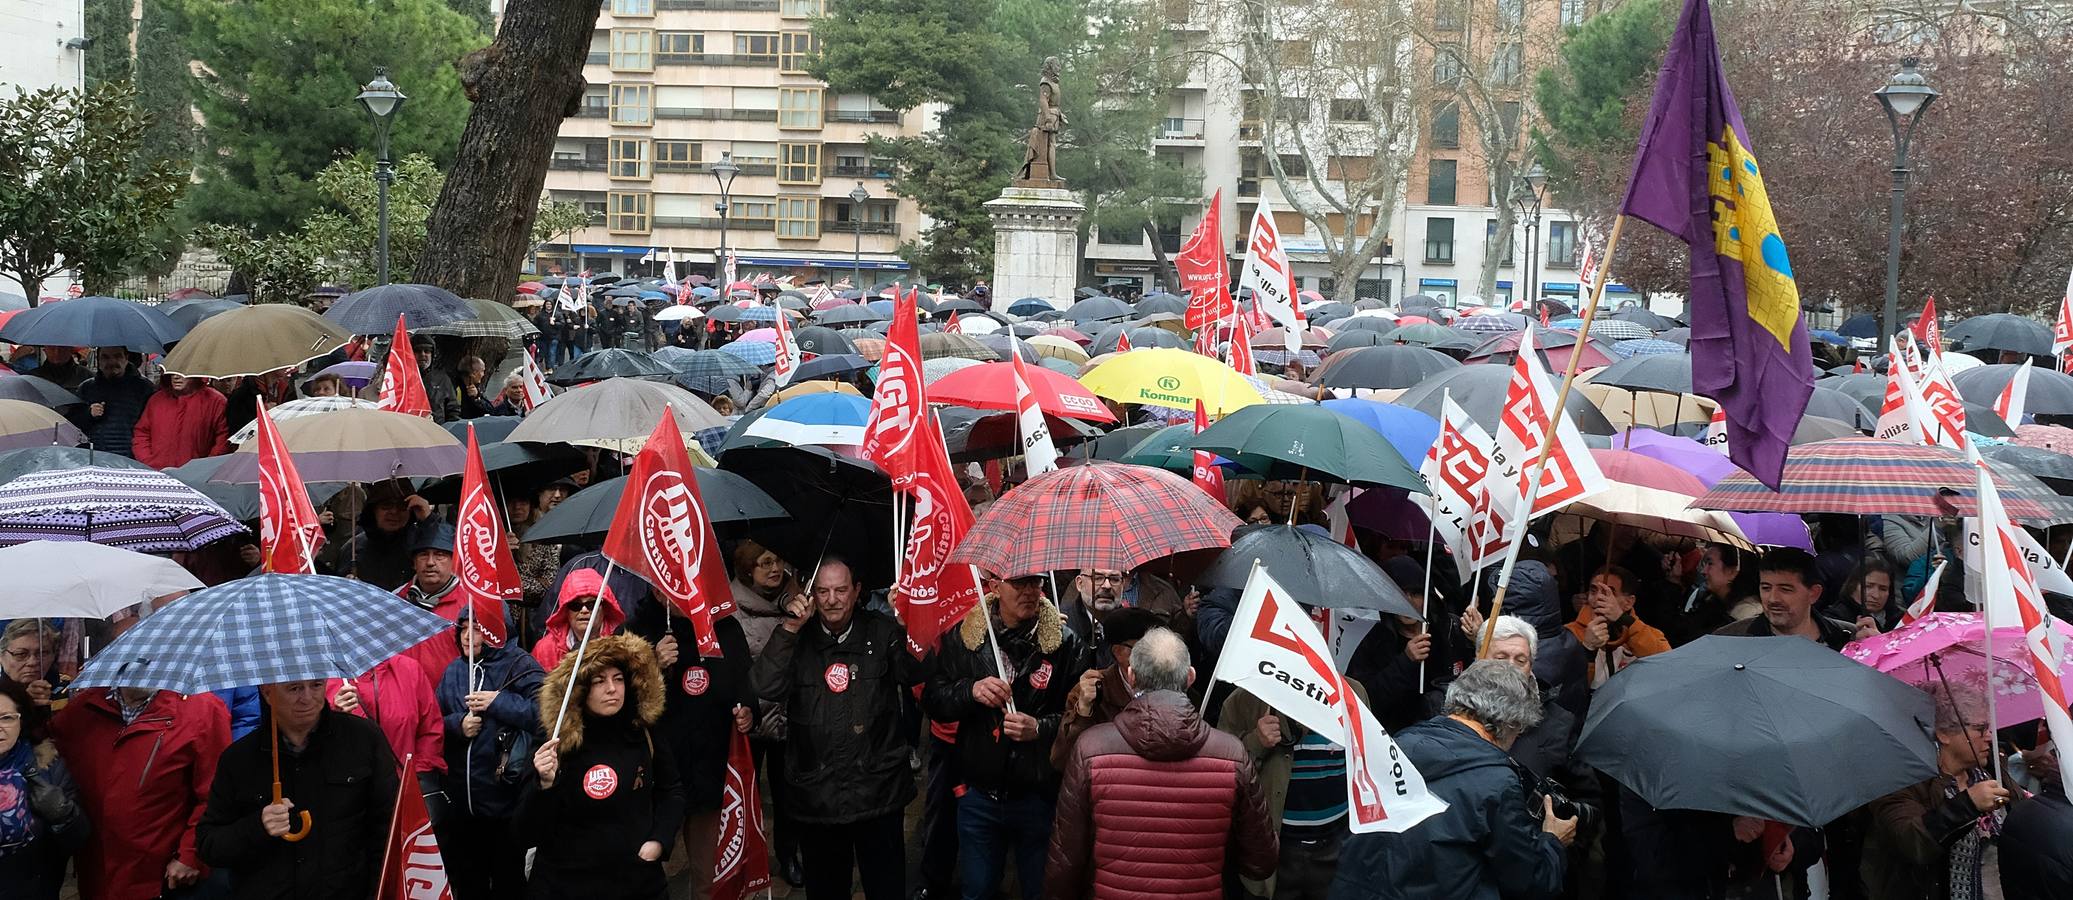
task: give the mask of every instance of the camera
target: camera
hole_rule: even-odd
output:
[[[1590,804],[1576,801],[1569,797],[1561,784],[1551,777],[1541,777],[1528,785],[1528,800],[1530,808],[1538,815],[1543,806],[1543,798],[1552,802],[1552,808],[1556,817],[1575,820],[1579,833],[1588,833],[1599,824],[1601,812],[1597,807]]]

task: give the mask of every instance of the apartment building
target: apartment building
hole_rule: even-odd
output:
[[[545,186],[552,199],[581,201],[593,214],[593,226],[537,250],[539,272],[559,263],[565,270],[643,274],[657,272],[662,251],[689,262],[689,271],[713,275],[723,237],[720,174],[736,169],[727,189],[724,241],[738,259],[740,273],[835,281],[860,268],[866,280],[894,279],[909,267],[895,254],[900,241],[913,239],[923,222],[914,203],[894,196],[888,186],[891,168],[866,150],[866,137],[915,135],[933,127],[935,111],[925,107],[901,114],[862,95],[838,94],[803,71],[815,47],[811,22],[824,13],[827,0],[604,0],[584,74],[589,85],[580,113],[563,123]]]

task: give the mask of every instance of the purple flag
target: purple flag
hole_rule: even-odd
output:
[[[1707,0],[1688,0],[1668,47],[1621,212],[1664,229],[1689,244],[1691,264],[1687,304],[1695,392],[1718,401],[1724,411],[1731,460],[1767,485],[1777,488],[1791,438],[1804,413],[1813,385],[1810,349],[1790,262],[1741,116],[1722,70]]]

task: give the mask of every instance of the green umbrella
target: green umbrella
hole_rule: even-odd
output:
[[[1212,451],[1242,461],[1247,455],[1274,461],[1261,476],[1278,480],[1342,482],[1370,486],[1391,486],[1428,494],[1422,479],[1381,434],[1354,419],[1319,406],[1262,404],[1235,410],[1194,438],[1190,447]]]
[[[1184,473],[1192,472],[1196,449],[1192,444],[1197,436],[1192,423],[1180,423],[1159,429],[1143,440],[1119,460],[1124,463],[1149,466]],[[1249,455],[1227,460],[1244,468],[1246,472],[1232,473],[1227,477],[1238,478],[1251,477],[1246,473],[1270,470],[1276,461],[1263,456]]]

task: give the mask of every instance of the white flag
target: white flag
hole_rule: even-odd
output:
[[[1703,436],[1703,443],[1725,455],[1731,455],[1728,444],[1728,437],[1726,431],[1726,415],[1723,408],[1716,406],[1710,417],[1708,425]]]
[[[1488,486],[1490,508],[1512,524],[1519,524],[1606,489],[1608,485],[1571,417],[1563,416],[1550,441],[1548,437],[1557,395],[1533,342],[1533,326],[1529,323],[1521,338],[1499,428],[1494,437]],[[1541,473],[1539,491],[1529,490],[1534,471]],[[1544,445],[1548,454],[1544,464],[1537,464]]]
[[[1331,652],[1319,629],[1263,567],[1255,566],[1239,604],[1212,680],[1221,680],[1246,690],[1277,711],[1346,749],[1350,829],[1355,833],[1401,832],[1447,807],[1429,792],[1421,775],[1375,721],[1370,709],[1349,690],[1333,662]]]
[[[1965,413],[1961,397],[1955,388],[1942,361],[1942,349],[1924,344],[1914,373],[1927,413],[1923,423],[1928,430],[1924,435],[1937,445],[1959,450],[1967,449]]]
[[[1057,469],[1058,455],[1042,410],[1028,383],[1028,376],[1020,354],[1010,354],[1016,389],[1016,408],[1027,477],[1033,477]]]
[[[1492,438],[1448,396],[1444,396],[1440,432],[1419,470],[1431,494],[1412,496],[1425,510],[1455,558],[1457,572],[1465,585],[1484,564],[1501,557],[1504,545],[1503,530],[1490,520],[1486,483],[1492,450]]]
[[[535,352],[529,349],[525,354],[521,379],[525,388],[525,405],[528,413],[551,398],[552,394]]]
[[[1911,333],[1904,331],[1894,337],[1888,359],[1888,384],[1874,436],[1911,443],[1927,443],[1929,412],[1914,376],[1915,369]]]
[[[789,314],[779,305],[774,325],[776,336],[775,347],[776,351],[773,372],[777,384],[781,387],[788,384],[797,371],[802,361],[802,351],[793,336],[789,322]]]
[[[1980,598],[1990,596],[1996,599],[1996,618],[2004,624],[2014,621],[2016,610],[2007,594],[1987,594],[1981,576],[1987,565],[1982,549],[1986,543],[1974,518],[1965,518],[1963,522],[1962,541],[1969,597],[1977,604]],[[2028,575],[2039,587],[2048,592],[2073,596],[2073,580],[2054,557],[2035,541],[2026,529],[2016,527],[2013,538],[2027,566]]]
[[[2021,424],[2024,414],[2032,364],[2026,357],[1997,397],[1993,407],[1994,411],[2012,428]]]
[[[1286,350],[1290,353],[1300,352],[1303,324],[1297,308],[1291,266],[1266,202],[1263,198],[1253,217],[1240,283],[1240,288],[1251,288],[1253,305],[1284,328]]]
[[[1907,625],[1933,612],[1941,579],[1948,567],[1949,560],[1939,560],[1925,582],[1920,595],[1902,614],[1901,625]],[[1889,594],[1889,602],[1894,602],[1892,598]]]
[[[2057,748],[2062,777],[2073,779],[2073,719],[2068,713],[2068,698],[2060,677],[2067,651],[2030,566],[2023,564],[2028,552],[2021,541],[2028,536],[2006,516],[1986,465],[1978,457],[1976,451],[1967,450],[1977,471],[1978,530],[1988,536],[1987,563],[1981,566],[1984,594],[1994,600],[1983,608],[1984,626],[1990,641],[1996,626],[2020,625],[2025,634],[2024,643],[2043,702],[2044,718],[2053,742]],[[2003,597],[2012,601],[2016,616],[2008,619],[2000,609]]]

